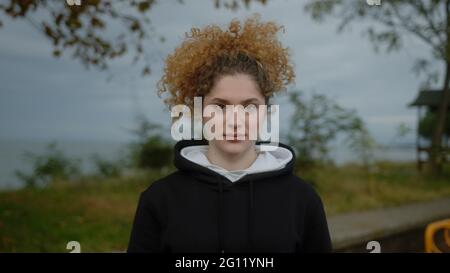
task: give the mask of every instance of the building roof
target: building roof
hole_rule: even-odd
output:
[[[439,106],[441,101],[442,91],[440,90],[421,90],[415,100],[409,104],[408,105],[409,107],[416,106]]]

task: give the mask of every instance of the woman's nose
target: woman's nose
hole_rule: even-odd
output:
[[[238,105],[233,105],[233,107],[227,108],[231,110],[227,110],[225,118],[226,128],[229,129],[236,130],[240,128],[244,128],[245,126],[245,111],[242,111]]]

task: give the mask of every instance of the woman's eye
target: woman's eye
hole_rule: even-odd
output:
[[[248,103],[245,107],[246,109],[253,110],[253,111],[257,109],[258,107],[258,105],[253,103],[249,104]]]
[[[213,104],[209,104],[209,106],[218,107],[221,109],[222,109],[226,106],[225,105],[216,103],[211,103]]]

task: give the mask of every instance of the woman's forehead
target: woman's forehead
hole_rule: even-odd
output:
[[[204,97],[209,101],[215,100],[218,101],[234,103],[252,102],[259,102],[264,101],[264,97],[259,89],[257,83],[249,76],[240,74],[238,75],[228,76],[224,76],[219,79],[209,93]]]

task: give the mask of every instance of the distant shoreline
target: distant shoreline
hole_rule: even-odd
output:
[[[23,187],[23,183],[15,176],[15,171],[20,170],[26,172],[31,171],[31,164],[24,159],[24,152],[30,152],[34,154],[43,154],[48,144],[53,141],[41,140],[22,140],[0,139],[0,190],[17,189]],[[55,140],[58,146],[68,157],[81,159],[82,163],[81,166],[83,172],[89,172],[93,167],[90,158],[93,154],[97,154],[106,159],[110,160],[120,158],[125,149],[128,144],[125,141],[121,142],[93,140]]]
[[[20,140],[0,139],[0,191],[19,189],[25,185],[15,176],[14,171],[19,170],[27,172],[31,170],[31,164],[26,161],[22,155],[26,152],[31,152],[35,154],[43,154],[47,145],[53,141],[41,140]],[[131,142],[122,141],[80,140],[57,140],[58,147],[67,155],[72,158],[77,158],[82,160],[82,171],[87,172],[91,171],[93,167],[90,157],[94,154],[98,154],[103,158],[109,160],[114,160],[123,157],[127,146]],[[379,151],[377,157],[388,160],[399,162],[415,161],[415,147],[410,144],[400,144],[385,150]],[[335,159],[337,165],[341,165],[347,163],[358,160],[349,149],[344,148],[341,146],[336,149],[332,149],[330,153],[330,157]]]

